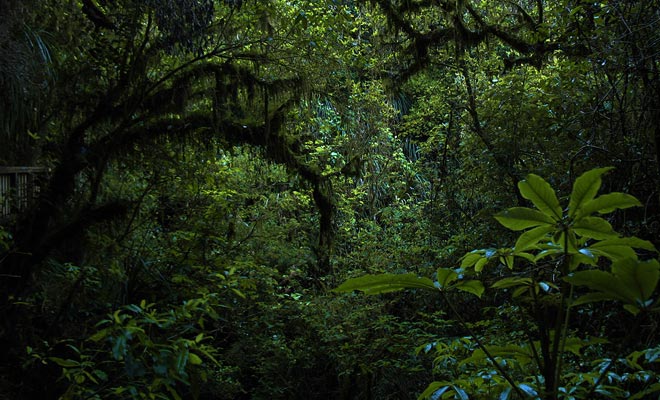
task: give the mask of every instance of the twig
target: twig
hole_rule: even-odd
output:
[[[439,290],[445,301],[458,320],[462,328],[466,330],[476,343],[482,350],[488,359],[492,362],[494,366],[506,380],[520,397],[521,398],[525,398],[526,396],[516,384],[511,377],[497,361],[495,358],[477,336],[474,331],[470,328],[449,300],[446,294],[443,290]]]

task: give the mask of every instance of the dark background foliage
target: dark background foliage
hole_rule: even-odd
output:
[[[414,292],[398,292],[370,298],[328,292],[348,278],[377,273],[411,273],[429,277],[439,266],[458,267],[464,254],[475,248],[512,246],[516,236],[498,225],[492,214],[509,207],[528,205],[516,186],[530,172],[544,177],[565,201],[576,177],[595,166],[614,166],[615,172],[604,176],[603,192],[629,192],[644,206],[610,213],[608,220],[618,232],[658,243],[660,180],[660,5],[656,0],[620,1],[319,1],[105,0],[22,2],[4,0],[0,12],[0,203],[0,398],[415,399],[432,380],[456,380],[474,347],[438,297]],[[615,359],[633,351],[657,348],[657,315],[647,314],[632,337],[627,330],[632,317],[613,303],[598,303],[573,316],[571,329],[621,344],[620,348],[590,347],[589,360]],[[501,344],[524,333],[526,324],[508,299],[490,292],[480,300],[458,294],[453,298],[467,322]],[[627,378],[613,365],[613,385],[631,394],[657,383],[657,366],[650,366],[648,382]],[[30,167],[31,190],[21,191],[16,167]],[[502,271],[495,265],[484,271],[483,280],[494,280]],[[568,361],[579,371],[580,359]]]

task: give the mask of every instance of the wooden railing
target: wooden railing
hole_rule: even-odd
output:
[[[41,167],[0,167],[0,222],[6,222],[27,209],[32,205],[39,195],[41,188],[42,181],[46,173],[46,169]]]

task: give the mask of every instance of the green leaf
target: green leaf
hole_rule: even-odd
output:
[[[612,260],[617,260],[627,258],[636,258],[636,253],[634,248],[655,252],[657,252],[657,250],[651,242],[634,237],[627,237],[623,238],[616,238],[599,241],[591,245],[580,250],[582,252],[588,252],[598,256],[604,256]]]
[[[537,243],[544,238],[547,237],[548,233],[552,232],[556,228],[552,225],[546,225],[544,226],[540,226],[525,232],[521,234],[515,244],[514,249],[517,252],[522,252],[529,249],[534,248]]]
[[[338,293],[350,292],[358,290],[370,295],[385,293],[411,288],[416,289],[437,290],[432,281],[428,278],[418,277],[412,273],[404,274],[389,274],[367,275],[357,278],[349,279],[336,288],[331,291]]]
[[[616,300],[629,301],[631,298],[631,294],[627,289],[620,287],[618,278],[610,273],[598,270],[588,270],[586,271],[578,271],[564,278],[565,281],[577,286],[584,286],[602,293],[605,297],[597,298],[600,300]]]
[[[550,291],[551,287],[547,282],[539,282],[538,285],[538,287],[546,293]]]
[[[593,249],[600,249],[605,247],[614,246],[628,246],[634,248],[642,249],[650,251],[657,252],[657,250],[653,244],[649,241],[637,238],[638,237],[624,237],[622,238],[616,238],[604,240],[595,243],[588,248]]]
[[[77,361],[69,359],[64,359],[57,357],[48,357],[48,359],[54,362],[60,366],[66,368],[79,367],[80,365],[81,364]]]
[[[484,257],[483,256],[482,254],[475,251],[468,253],[463,257],[460,267],[462,268],[466,268],[470,267],[474,265],[480,260]]]
[[[448,390],[451,386],[451,382],[443,381],[436,381],[429,384],[422,394],[417,398],[420,400],[427,399],[434,395],[434,398],[438,398]]]
[[[597,257],[592,253],[586,249],[583,248],[573,255],[569,261],[569,270],[573,271],[581,265],[588,265],[595,266],[597,263]]]
[[[583,174],[575,180],[570,198],[568,208],[569,217],[573,217],[578,210],[586,203],[592,200],[596,195],[602,184],[601,176],[605,173],[613,169],[613,167],[608,167],[604,168],[599,168],[588,171]]]
[[[167,390],[170,394],[171,395],[173,400],[182,400],[181,396],[180,396],[172,386],[168,384],[165,385],[165,386]]]
[[[220,364],[219,361],[210,354],[204,347],[202,347],[195,349],[199,352],[200,352],[209,359],[217,366],[221,365]]]
[[[446,268],[438,268],[437,273],[437,281],[439,288],[445,288],[449,286],[458,279],[458,274],[454,271],[450,269]]]
[[[641,311],[640,308],[634,305],[630,304],[625,304],[623,307],[624,309],[634,315],[636,315]]]
[[[536,262],[536,258],[533,254],[525,252],[516,252],[513,254],[517,257],[523,258],[532,263],[534,263]],[[511,265],[509,267],[511,270],[513,266],[513,263],[511,263]]]
[[[626,287],[635,294],[635,302],[638,304],[644,304],[652,295],[658,283],[660,276],[660,265],[657,260],[645,261],[641,262],[635,259],[625,259],[617,261],[612,264],[612,273],[619,278],[621,285]]]
[[[573,226],[574,232],[581,236],[600,240],[617,238],[618,234],[613,229],[609,222],[599,217],[584,217],[577,221]]]
[[[614,192],[608,194],[602,195],[585,203],[577,213],[576,218],[583,216],[588,216],[596,212],[603,214],[611,213],[617,209],[624,209],[637,206],[641,206],[641,202],[633,196],[624,193]]]
[[[535,263],[542,259],[546,257],[559,255],[563,253],[563,250],[559,247],[555,248],[553,248],[544,250],[540,252],[534,257],[533,262]]]
[[[644,368],[640,365],[639,360],[639,358],[644,355],[644,351],[635,351],[626,356],[626,363],[631,367],[638,370],[642,370]]]
[[[542,212],[554,220],[560,220],[562,217],[562,211],[557,198],[555,192],[549,184],[539,176],[534,174],[529,174],[526,179],[518,183],[518,187],[522,196],[530,201]]]
[[[553,225],[556,221],[549,216],[537,210],[524,207],[514,207],[503,211],[495,215],[495,219],[502,225],[512,230],[517,231],[542,225]]]
[[[657,260],[642,262],[634,258],[630,258],[615,261],[612,265],[612,273],[597,270],[579,271],[563,279],[572,284],[579,286],[586,286],[596,292],[587,294],[574,301],[572,305],[577,305],[595,301],[610,300],[619,300],[626,303],[626,309],[634,313],[640,308],[648,307],[650,298],[657,286],[660,275],[660,265]]]
[[[100,330],[93,335],[89,337],[88,341],[89,340],[96,342],[101,340],[107,337],[109,333],[109,329],[107,328],[104,329]]]
[[[176,371],[178,375],[184,375],[185,373],[185,368],[187,363],[189,359],[189,350],[185,347],[180,349],[177,356],[176,361],[174,365]]]
[[[508,386],[501,392],[498,398],[498,400],[508,400],[511,392],[512,390],[511,386]]]
[[[189,353],[188,356],[188,361],[189,361],[191,365],[201,365],[203,362],[201,358],[197,355],[193,353]]]
[[[520,286],[522,287],[518,287],[511,293],[512,298],[515,298],[520,296],[529,291],[529,289],[528,287]]]
[[[112,346],[112,355],[115,360],[123,360],[126,354],[127,350],[127,338],[124,333],[119,336],[112,338],[113,345]]]
[[[121,324],[123,319],[121,315],[120,316],[121,310],[116,310],[113,314],[113,318],[116,324]]]
[[[632,258],[636,257],[636,254],[632,247],[627,246],[612,245],[608,246],[600,246],[597,248],[593,247],[589,247],[590,252],[598,256],[604,256],[614,261],[615,260],[627,258]]]
[[[602,338],[592,338],[584,340],[577,337],[566,337],[564,345],[564,350],[572,353],[577,356],[581,356],[580,350],[585,347],[590,345],[607,343],[608,341]]]
[[[100,379],[104,381],[108,381],[108,377],[107,373],[101,370],[96,369],[96,370],[93,371],[93,374]]]
[[[481,281],[477,280],[470,280],[466,281],[461,281],[452,287],[460,290],[471,293],[475,295],[480,299],[485,289]]]
[[[497,357],[512,358],[523,364],[530,362],[533,358],[533,354],[528,345],[518,346],[520,345],[510,344],[512,345],[498,346],[487,346],[487,349],[492,356]],[[472,355],[459,363],[460,364],[468,364],[487,359],[488,358],[483,350],[480,348],[473,351]]]
[[[512,269],[515,263],[513,255],[508,255],[504,256],[500,256],[499,259],[500,263],[510,269]],[[527,254],[531,257],[534,257],[530,254]]]
[[[466,254],[463,258],[461,264],[461,268],[465,269],[473,266],[476,272],[480,272],[490,259],[500,254],[497,249],[491,248],[483,249],[474,250]]]
[[[512,287],[523,286],[532,286],[532,279],[527,277],[507,277],[509,278],[504,278],[494,283],[491,287],[493,288],[504,289]]]
[[[483,257],[477,261],[474,266],[474,268],[476,272],[480,272],[482,271],[484,266],[488,263],[489,259],[487,257]]]
[[[577,306],[589,303],[603,301],[613,300],[612,296],[606,293],[602,292],[593,292],[581,296],[571,302],[571,306]]]
[[[538,394],[536,390],[529,385],[525,384],[519,384],[518,387],[524,392],[528,395],[533,398],[538,398]]]
[[[469,397],[466,391],[463,389],[455,385],[452,385],[452,387],[455,392],[459,397],[459,400],[469,400]]]

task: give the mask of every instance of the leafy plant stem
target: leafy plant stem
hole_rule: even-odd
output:
[[[478,346],[484,353],[488,359],[492,362],[494,366],[516,392],[521,399],[526,397],[522,390],[517,386],[512,378],[497,361],[473,330],[469,327],[461,315],[448,298],[446,292],[442,290],[439,290],[445,302],[451,310],[454,315],[457,319],[461,327],[471,336]]]
[[[536,292],[533,287],[530,290],[533,301],[532,300],[533,314],[537,321],[540,340],[540,348],[543,364],[541,364],[540,360],[538,361],[540,369],[544,377],[546,377],[546,385],[547,383],[547,378],[552,370],[552,360],[550,352],[551,343],[550,336],[550,330],[546,320],[542,312],[538,306],[540,303]]]
[[[572,285],[567,286],[563,286],[561,290],[558,308],[558,313],[554,331],[553,346],[551,356],[551,367],[547,371],[551,376],[546,376],[546,386],[550,391],[547,395],[550,400],[557,399],[561,368],[562,364],[561,360],[563,347],[565,343],[565,337],[569,314],[566,305],[566,299],[569,298],[572,292]],[[561,278],[568,275],[570,263],[570,256],[568,251],[569,239],[569,235],[568,228],[564,226],[563,231],[564,244],[563,242],[564,252],[560,268],[560,272]]]
[[[564,306],[565,300],[564,296],[562,296],[561,310],[564,312],[564,317],[561,335],[558,340],[560,341],[559,352],[557,355],[555,366],[555,378],[554,383],[555,385],[553,389],[554,396],[556,396],[558,389],[559,384],[560,376],[563,366],[563,357],[566,341],[568,328],[568,324],[570,315],[570,306]],[[574,286],[569,284],[569,292],[568,299],[572,299]]]
[[[544,366],[541,358],[535,345],[534,346],[534,341],[530,331],[526,330],[527,339],[535,361],[539,369],[539,370],[543,371]],[[518,308],[521,320],[522,321],[527,320],[521,308]],[[532,295],[535,299],[536,295],[532,292]],[[535,291],[532,288],[531,290],[533,292]]]
[[[546,372],[549,376],[546,376],[546,388],[550,390],[547,399],[552,400],[556,399],[556,397],[558,386],[559,371],[558,371],[560,363],[559,361],[560,355],[561,332],[563,332],[564,310],[563,311],[564,296],[560,295],[560,305],[554,331],[554,335],[552,343],[552,350],[549,361],[550,365]]]

